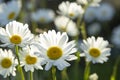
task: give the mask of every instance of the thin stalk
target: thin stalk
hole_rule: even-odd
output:
[[[87,37],[86,29],[84,21],[84,14],[80,17],[82,18],[78,18],[77,21],[77,27],[80,29],[83,39],[86,39]]]
[[[53,65],[52,68],[52,80],[56,80],[56,69]]]
[[[61,72],[62,78],[62,80],[69,80],[67,72],[67,68],[66,68]]]
[[[33,73],[34,72],[30,71],[30,80],[33,80]]]
[[[120,62],[120,55],[117,59],[113,68],[113,72],[110,80],[116,80],[116,75],[118,66]]]
[[[18,46],[15,46],[16,54],[16,55],[18,62],[18,70],[20,73],[22,80],[25,80],[24,75],[22,68],[21,66],[20,68],[20,61],[18,51]]]
[[[84,73],[84,80],[88,80],[89,79],[90,69],[90,62],[86,62],[86,65]]]

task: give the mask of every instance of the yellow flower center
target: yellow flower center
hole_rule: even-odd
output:
[[[74,15],[74,13],[69,13],[69,16],[73,17]]]
[[[1,66],[4,68],[9,68],[12,64],[11,60],[8,58],[4,58],[1,62]]]
[[[10,38],[10,42],[16,44],[20,44],[22,41],[21,37],[18,35],[14,35]]]
[[[37,58],[29,55],[27,55],[25,59],[26,63],[30,65],[33,64],[35,64],[37,62]]]
[[[13,12],[12,12],[8,15],[8,19],[13,19],[15,17],[15,13]]]
[[[60,48],[56,46],[54,46],[50,47],[47,51],[47,55],[50,59],[55,60],[61,57],[63,52],[62,52],[61,48]]]
[[[100,52],[101,53],[99,49],[95,48],[91,48],[89,51],[89,54],[94,57],[96,57],[100,56]]]
[[[38,20],[43,23],[45,22],[45,18],[43,17]]]
[[[61,31],[66,32],[66,27],[65,26],[61,26]]]

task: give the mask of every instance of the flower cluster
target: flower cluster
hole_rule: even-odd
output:
[[[98,80],[99,76],[96,71],[94,74],[90,75],[90,64],[99,64],[97,63],[103,64],[103,63],[108,61],[111,54],[111,50],[110,46],[109,41],[104,39],[104,37],[100,37],[99,35],[101,32],[102,28],[100,22],[102,23],[106,21],[110,21],[113,17],[115,12],[113,7],[109,4],[101,2],[101,0],[77,0],[73,2],[68,1],[64,1],[60,3],[57,7],[56,14],[53,9],[48,8],[44,8],[42,7],[47,5],[45,5],[46,0],[42,0],[43,4],[44,5],[36,8],[35,7],[34,0],[31,0],[27,5],[23,5],[24,1],[20,0],[13,0],[5,2],[0,2],[0,57],[0,75],[2,75],[4,79],[5,78],[10,78],[12,79],[18,75],[16,74],[20,74],[20,78],[21,80],[25,80],[27,78],[25,74],[30,72],[29,79],[33,80],[34,77],[33,73],[36,71],[47,71],[51,70],[52,76],[52,80],[56,80],[56,69],[60,70],[61,74],[67,79],[67,72],[66,70],[70,68],[76,70],[76,74],[78,72],[77,69],[79,65],[80,58],[84,58],[85,60],[84,77],[83,75],[84,80]],[[111,41],[116,45],[119,47],[120,42],[119,41],[120,31],[120,27],[116,28],[114,28],[112,37]],[[77,62],[70,63],[70,61],[72,61],[74,60]],[[70,66],[75,64],[75,68]],[[28,8],[23,8],[21,7],[26,7]],[[92,24],[90,23],[95,22]],[[114,74],[113,77],[115,76]]]
[[[22,23],[16,21],[12,21],[6,25],[5,30],[4,28],[0,28],[0,41],[5,44],[0,45],[2,47],[8,47],[13,48],[17,46],[19,47],[17,48],[21,48],[18,52],[19,56],[18,61],[14,59],[14,55],[15,56],[11,50],[7,51],[8,50],[3,51],[2,48],[0,52],[1,60],[0,58],[1,65],[1,69],[2,71],[0,71],[2,75],[2,73],[4,70],[4,69],[2,70],[2,68],[5,68],[5,71],[3,75],[4,75],[4,77],[10,76],[10,73],[15,76],[15,72],[16,62],[19,62],[20,66],[24,68],[26,72],[30,71],[34,72],[34,69],[38,69],[43,70],[42,65],[46,64],[45,69],[45,70],[49,70],[52,66],[58,66],[56,67],[60,70],[62,70],[66,67],[70,66],[70,64],[66,61],[71,61],[77,59],[77,57],[73,54],[78,50],[74,47],[76,46],[75,41],[72,41],[68,42],[69,39],[66,33],[65,32],[63,33],[57,32],[54,30],[49,30],[48,33],[44,32],[44,33],[37,36],[37,39],[33,37],[35,37],[31,32],[29,29],[27,24],[23,25]],[[14,68],[12,72],[11,68]],[[20,63],[19,61],[20,59]]]

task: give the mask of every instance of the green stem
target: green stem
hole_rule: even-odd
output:
[[[67,73],[67,68],[66,68],[61,72],[62,78],[62,80],[69,80]]]
[[[82,23],[81,27],[81,31],[83,38],[83,39],[87,39],[87,35],[86,30],[85,23]]]
[[[86,39],[87,37],[86,29],[85,25],[84,18],[85,13],[91,2],[89,4],[85,5],[83,9],[84,9],[84,12],[81,17],[78,17],[77,22],[77,27],[80,29],[83,39]]]
[[[33,80],[33,73],[34,72],[30,71],[30,80]]]
[[[35,22],[31,22],[32,24],[31,30],[33,30],[31,32],[35,34],[36,34],[36,30],[38,27],[37,23]]]
[[[77,21],[77,27],[80,29],[83,39],[86,39],[87,37],[86,28],[85,27],[84,18],[84,14],[80,17],[82,18],[78,18]]]
[[[117,70],[120,60],[120,55],[117,59],[113,68],[113,72],[110,80],[116,80],[116,76]]]
[[[84,80],[88,80],[89,79],[90,67],[90,62],[86,62],[86,65],[84,73]]]
[[[16,54],[18,62],[18,71],[20,72],[22,80],[25,80],[24,75],[22,68],[21,66],[20,68],[20,61],[18,51],[18,46],[15,46]]]
[[[52,68],[52,80],[56,80],[56,69],[53,65]]]

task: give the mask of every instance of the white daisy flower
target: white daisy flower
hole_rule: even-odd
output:
[[[76,4],[78,3],[72,2],[71,3],[68,1],[64,2],[64,0],[61,4],[60,3],[58,7],[59,9],[58,13],[60,14],[68,17],[74,19],[81,16],[82,13],[83,15],[84,11],[81,6],[81,5]]]
[[[34,72],[35,69],[39,70],[38,69],[42,70],[43,69],[41,65],[41,63],[43,59],[44,58],[42,58],[37,55],[36,55],[38,50],[36,50],[38,49],[34,46],[27,47],[29,46],[26,47],[19,51],[20,55],[20,62],[22,67],[23,65],[26,72],[30,71]]]
[[[120,48],[120,24],[119,26],[114,28],[112,32],[111,41],[115,46],[115,47]]]
[[[1,3],[0,6],[0,25],[5,25],[9,22],[13,20],[15,20],[19,13],[21,8],[21,1],[19,0],[14,0],[10,1],[6,3]]]
[[[95,23],[90,24],[87,28],[87,31],[89,35],[98,35],[99,34],[101,30],[101,26],[100,23],[95,22]]]
[[[94,73],[89,76],[89,80],[98,80],[98,75],[95,73]]]
[[[17,45],[21,47],[22,47],[28,44],[30,44],[30,43],[33,38],[33,34],[31,34],[31,31],[29,29],[27,24],[23,25],[22,23],[14,21],[11,22],[10,22],[6,25],[5,29],[1,27],[0,28],[0,39],[2,43],[5,43],[1,45],[0,46],[4,47],[8,46],[9,47],[14,47],[12,46]]]
[[[40,23],[49,23],[53,21],[55,16],[55,14],[53,10],[49,9],[41,9],[37,10],[37,11],[32,13],[31,16],[32,20]]]
[[[87,9],[85,13],[84,18],[86,22],[91,22],[96,19],[96,14],[97,16],[96,12],[96,8],[94,7],[91,7],[87,8]]]
[[[99,6],[99,3],[103,0],[77,0],[78,3],[84,5],[89,5],[95,7],[95,6]]]
[[[6,51],[8,50],[4,50],[0,49],[0,74],[5,78],[12,75],[12,76],[16,76],[16,71],[15,73],[16,70],[16,66],[18,65],[17,58],[16,60],[11,50]]]
[[[108,3],[102,3],[100,7],[98,7],[96,12],[97,16],[96,16],[99,21],[103,21],[110,20],[113,18],[115,11],[113,7],[113,6]]]
[[[95,37],[91,36],[93,37],[87,38],[87,40],[83,40],[83,42],[80,47],[81,47],[82,51],[83,49],[83,54],[79,54],[82,55],[84,54],[86,58],[86,61],[90,61],[94,63],[103,63],[107,61],[109,59],[106,57],[110,56],[110,53],[111,49],[106,47],[109,45],[108,41],[103,40],[103,38],[102,37],[98,37],[96,40]]]
[[[68,42],[68,37],[66,33],[64,31],[62,34],[59,32],[56,33],[55,30],[49,30],[48,33],[44,32],[44,33],[39,35],[38,43],[35,45],[38,46],[40,53],[40,55],[44,58],[45,58],[44,64],[46,64],[45,66],[45,70],[49,70],[52,66],[58,66],[56,67],[60,70],[62,70],[66,67],[70,66],[70,64],[66,61],[71,61],[77,59],[77,57],[73,54],[78,50],[74,47],[76,46],[75,41],[72,41]]]
[[[63,16],[59,16],[57,17],[56,17],[54,22],[56,26],[57,29],[64,32],[68,32],[66,33],[70,36],[77,36],[79,33],[79,31],[75,23],[76,22],[74,22],[67,17]]]

